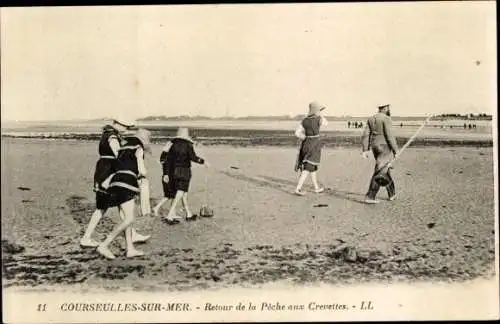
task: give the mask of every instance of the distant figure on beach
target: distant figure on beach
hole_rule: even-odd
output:
[[[375,204],[379,202],[376,198],[380,186],[375,177],[380,172],[386,172],[386,176],[388,183],[386,187],[390,202],[396,198],[395,185],[390,172],[390,167],[386,171],[384,167],[395,156],[398,150],[397,142],[391,132],[392,125],[392,121],[390,117],[390,105],[378,106],[379,112],[369,119],[368,118],[367,124],[362,137],[362,157],[368,158],[368,152],[370,148],[376,161],[374,173],[371,179],[368,191],[365,198],[365,203],[371,204]]]
[[[400,127],[402,128],[403,127],[403,123],[400,123]]]
[[[465,130],[467,128],[467,124],[465,122],[463,126]]]
[[[190,221],[196,219],[196,215],[193,215],[188,205],[187,194],[189,190],[190,182],[192,176],[191,165],[192,162],[209,166],[205,160],[197,155],[194,149],[193,141],[189,136],[189,129],[182,127],[178,129],[176,137],[165,146],[160,157],[160,162],[162,165],[163,173],[162,182],[164,194],[164,198],[154,207],[154,213],[157,217],[161,207],[168,199],[171,203],[168,214],[165,218],[168,224],[178,224],[180,218],[176,214],[176,207],[181,200],[186,214],[185,220]]]
[[[348,126],[349,129],[351,127],[351,123],[349,120],[347,124]]]
[[[472,129],[472,124],[469,124],[469,129]]]
[[[100,156],[96,164],[94,174],[94,184],[93,189],[95,193],[96,205],[96,209],[92,215],[88,225],[84,234],[80,241],[81,246],[86,247],[96,247],[100,244],[91,237],[94,232],[97,225],[109,207],[108,204],[109,197],[105,187],[105,183],[116,171],[117,158],[121,147],[122,137],[125,133],[134,127],[134,123],[124,118],[116,118],[111,125],[104,125],[103,132],[99,143],[98,150]],[[149,236],[140,235],[132,229],[134,242],[142,242],[148,240]]]
[[[359,128],[363,128],[363,122],[360,122],[359,124]]]
[[[473,128],[476,129],[476,124],[473,124]]]
[[[301,196],[306,195],[302,190],[303,185],[309,174],[310,174],[316,193],[320,193],[324,191],[324,188],[320,187],[317,181],[317,171],[319,167],[321,158],[322,144],[320,137],[320,128],[327,125],[327,121],[322,114],[322,111],[327,108],[315,101],[309,104],[309,113],[301,122],[298,126],[294,135],[302,140],[295,166],[294,170],[301,173],[295,190],[295,194]]]
[[[106,207],[118,207],[122,220],[108,235],[106,239],[97,247],[97,252],[109,259],[115,259],[115,255],[108,248],[118,235],[125,231],[126,248],[127,250],[126,254],[128,258],[145,255],[143,251],[137,250],[134,246],[133,230],[132,225],[135,219],[135,198],[140,192],[140,186],[139,182],[141,178],[146,177],[147,173],[144,162],[144,153],[149,150],[150,140],[150,132],[144,129],[138,129],[134,136],[128,136],[125,140],[116,159],[116,172],[109,179],[109,184],[105,186],[107,196]]]

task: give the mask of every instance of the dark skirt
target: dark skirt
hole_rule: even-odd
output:
[[[182,167],[178,167],[173,171],[168,174],[169,180],[166,184],[163,180],[162,182],[164,194],[164,197],[169,198],[174,198],[177,191],[189,192],[190,181],[192,177],[191,168]]]
[[[113,159],[101,158],[97,161],[94,174],[94,188],[102,188],[101,186],[104,181],[112,174],[116,171],[115,166],[115,160]]]
[[[320,164],[321,157],[322,143],[321,139],[318,137],[306,137],[306,139],[302,141],[295,166],[295,171],[299,171],[306,170],[312,172],[317,171]]]
[[[131,173],[123,173],[117,172],[111,178],[109,187],[105,190],[101,190],[97,191],[96,196],[96,207],[100,210],[118,206],[128,201],[135,199],[139,195],[140,191],[137,176]]]

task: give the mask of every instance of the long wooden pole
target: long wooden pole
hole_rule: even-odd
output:
[[[418,135],[428,122],[433,116],[433,114],[426,119],[415,133],[405,144],[398,152],[394,158],[387,164],[387,166],[391,166],[401,155],[403,152],[411,143]]]

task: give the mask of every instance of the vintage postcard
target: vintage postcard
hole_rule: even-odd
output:
[[[499,319],[498,238],[498,175],[496,9],[494,1],[454,2],[426,2],[279,4],[236,4],[1,8],[1,205],[3,322],[12,323],[67,323],[442,320]]]

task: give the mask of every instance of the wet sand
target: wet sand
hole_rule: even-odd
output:
[[[373,166],[373,161],[360,159],[358,148],[325,149],[319,179],[329,189],[323,194],[308,193],[305,198],[292,195],[296,179],[293,166],[297,151],[293,148],[199,146],[198,153],[210,161],[214,168],[195,167],[189,200],[194,211],[206,202],[215,210],[215,217],[170,226],[153,217],[138,217],[137,230],[152,235],[150,241],[138,247],[147,252],[147,256],[135,259],[124,259],[124,242],[121,237],[111,248],[119,258],[112,261],[105,260],[92,249],[81,249],[77,243],[93,211],[92,175],[97,155],[96,142],[2,138],[2,234],[3,282],[5,286],[33,287],[79,285],[113,290],[124,287],[140,290],[185,290],[258,285],[284,281],[291,284],[328,283],[337,284],[368,282],[461,281],[492,275],[495,261],[493,148],[461,147],[409,148],[395,166],[394,175],[399,193],[396,201],[388,203],[386,192],[380,191],[381,204],[374,206],[361,204]],[[150,178],[153,205],[162,197],[159,157],[161,145],[155,145],[147,163]],[[96,239],[102,240],[118,220],[117,211],[111,210],[97,227]]]

